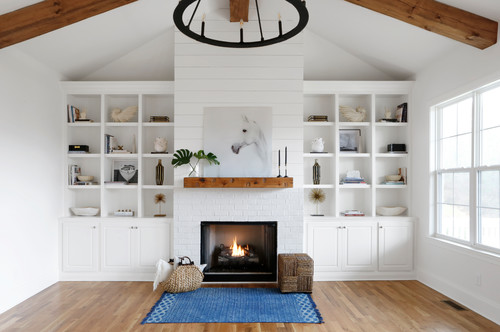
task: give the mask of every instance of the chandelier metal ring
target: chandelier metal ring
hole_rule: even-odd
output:
[[[284,0],[293,6],[297,11],[299,15],[299,20],[296,26],[289,31],[283,34],[281,28],[277,36],[269,39],[265,39],[262,32],[260,15],[257,0],[255,0],[258,20],[261,38],[259,41],[252,41],[246,42],[243,40],[242,29],[240,32],[240,41],[226,41],[209,38],[204,35],[204,21],[202,24],[201,33],[199,34],[190,29],[191,24],[195,15],[201,0],[180,0],[174,11],[173,16],[174,23],[179,30],[184,34],[189,37],[200,42],[216,46],[234,48],[246,48],[266,46],[285,41],[293,37],[302,31],[308,23],[309,18],[309,14],[304,1],[300,0]],[[192,14],[188,24],[184,24],[183,15],[186,9],[195,1],[198,1]]]

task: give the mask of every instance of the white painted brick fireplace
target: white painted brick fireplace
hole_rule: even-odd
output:
[[[278,225],[278,253],[303,252],[303,168],[302,164],[303,146],[303,38],[302,33],[286,42],[267,47],[248,49],[228,49],[197,43],[176,30],[175,43],[175,149],[186,148],[196,151],[203,148],[203,117],[205,107],[272,107],[273,134],[272,142],[273,166],[277,164],[277,151],[281,149],[283,159],[284,146],[288,146],[288,175],[294,177],[294,189],[183,189],[183,178],[188,173],[181,167],[175,170],[175,181],[174,202],[173,249],[175,255],[187,255],[200,263],[200,222],[205,221],[276,221]],[[220,26],[226,23],[220,21],[206,26]],[[277,175],[277,167],[272,170]]]

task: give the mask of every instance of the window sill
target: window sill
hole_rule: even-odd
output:
[[[451,250],[455,252],[460,254],[464,254],[474,258],[480,259],[493,264],[500,265],[500,255],[498,254],[471,247],[471,246],[466,245],[458,243],[430,235],[426,239],[432,243],[432,244],[445,249]]]

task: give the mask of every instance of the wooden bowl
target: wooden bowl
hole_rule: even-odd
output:
[[[88,181],[92,181],[94,178],[94,176],[84,175],[78,175],[77,177],[79,181],[83,181],[87,182]]]
[[[386,180],[387,181],[399,181],[401,179],[401,175],[387,175],[385,176]]]

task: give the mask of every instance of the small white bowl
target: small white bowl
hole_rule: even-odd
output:
[[[378,215],[387,216],[396,216],[401,214],[405,212],[408,209],[405,207],[394,207],[382,206],[378,206],[376,209],[376,211]]]
[[[99,208],[89,207],[80,208],[72,207],[71,210],[76,216],[94,216],[98,214],[99,212]]]
[[[399,181],[401,179],[401,175],[386,175],[385,177],[387,181]]]
[[[78,175],[77,177],[79,181],[92,181],[94,178],[94,176],[86,175]]]

